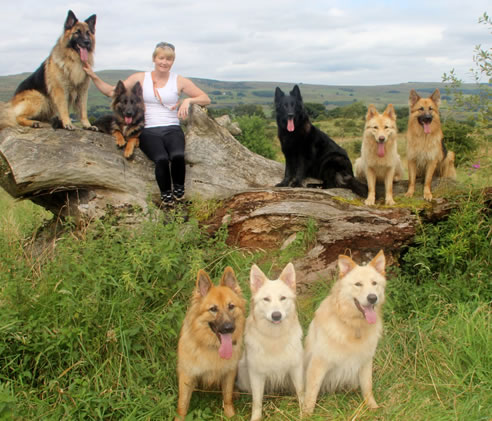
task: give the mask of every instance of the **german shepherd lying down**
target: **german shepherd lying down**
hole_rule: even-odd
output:
[[[437,176],[456,179],[456,171],[454,166],[455,154],[445,148],[439,113],[440,99],[440,93],[437,88],[429,98],[421,98],[413,88],[409,95],[409,102],[410,112],[407,135],[407,150],[409,185],[406,196],[411,198],[415,192],[416,177],[424,177],[424,199],[428,201],[432,201],[431,185],[433,177],[437,170]]]
[[[81,123],[85,129],[98,130],[90,124],[87,115],[87,100],[90,78],[83,69],[83,63],[88,61],[92,66],[95,43],[95,33],[96,15],[92,15],[85,22],[79,22],[73,12],[70,10],[66,19],[63,33],[52,50],[48,58],[41,64],[39,68],[20,84],[4,110],[4,114],[0,120],[0,128],[17,124],[24,126],[36,128],[43,126],[42,122],[50,122],[55,116],[61,120],[61,126],[69,131],[74,129],[69,115],[70,107],[75,106],[79,112]]]
[[[284,269],[277,280],[269,280],[256,265],[252,266],[250,274],[250,284],[252,295],[249,315],[246,321],[245,336],[245,351],[239,365],[237,382],[239,389],[251,392],[253,401],[251,421],[261,420],[262,412],[262,403],[264,391],[271,392],[282,392],[295,390],[302,408],[304,394],[303,373],[303,353],[302,338],[303,334],[296,310],[296,279],[294,267],[290,262]]]
[[[198,272],[196,284],[191,303],[182,325],[178,345],[178,358],[177,371],[179,382],[179,394],[176,421],[183,421],[187,413],[192,393],[196,386],[201,383],[205,387],[219,384],[222,388],[224,411],[225,416],[232,417],[235,413],[233,403],[233,389],[239,360],[242,352],[243,336],[245,321],[245,303],[239,286],[232,268],[226,267],[222,277],[219,286],[214,286],[206,272],[202,270]]]
[[[131,90],[127,90],[121,79],[116,86],[111,106],[114,114],[101,117],[94,122],[94,126],[104,133],[111,134],[115,139],[117,146],[121,148],[125,147],[124,153],[124,157],[128,159],[133,155],[134,148],[139,146],[139,137],[144,127],[144,116],[145,108],[143,98],[142,87],[138,81]]]
[[[277,186],[282,187],[286,186],[301,187],[305,178],[312,177],[322,181],[322,188],[326,189],[338,187],[351,189],[355,193],[363,197],[367,196],[367,186],[354,178],[352,165],[346,151],[338,145],[326,134],[311,124],[305,109],[299,88],[296,84],[288,96],[277,86],[275,93],[275,102],[276,118],[278,129],[278,135],[286,162],[284,178]]]
[[[308,415],[312,414],[320,390],[330,392],[343,388],[353,388],[360,386],[365,402],[370,408],[378,408],[372,392],[372,364],[378,341],[382,334],[383,326],[381,308],[385,298],[385,257],[382,249],[367,266],[359,266],[348,256],[340,255],[338,260],[339,272],[339,279],[334,285],[329,295],[320,305],[309,327],[305,342],[305,355],[306,381],[304,414]]]
[[[385,186],[385,205],[394,205],[393,192],[393,181],[400,180],[403,172],[400,157],[397,150],[397,135],[396,114],[393,105],[389,104],[383,113],[379,114],[375,106],[370,104],[367,111],[361,151],[361,156],[356,161],[354,165],[354,170],[356,177],[360,180],[367,181],[368,189],[368,196],[364,203],[367,205],[374,205],[376,194],[376,182],[384,182]]]

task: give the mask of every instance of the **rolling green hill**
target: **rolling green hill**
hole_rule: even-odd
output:
[[[414,89],[424,95],[430,94],[436,88],[441,89],[441,94],[445,96],[445,85],[441,83],[410,82],[393,85],[365,86],[351,86],[319,85],[299,83],[304,102],[323,103],[329,108],[346,105],[358,101],[368,104],[373,103],[379,108],[391,102],[396,106],[407,106],[409,90]],[[284,92],[289,92],[296,83],[257,82],[248,81],[240,82],[232,82],[207,79],[192,78],[197,85],[210,95],[212,102],[212,107],[229,107],[241,104],[257,104],[266,107],[272,107],[275,88],[279,86]],[[0,101],[8,101],[19,83],[28,76],[27,72],[19,75],[0,76]],[[136,70],[106,70],[97,73],[108,83],[114,84],[120,79],[125,79]],[[89,107],[102,108],[110,107],[110,100],[98,92],[92,84],[89,93]],[[476,86],[472,84],[463,84],[464,93],[476,93]]]

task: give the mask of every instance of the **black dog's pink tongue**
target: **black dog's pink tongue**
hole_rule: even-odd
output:
[[[233,351],[232,340],[232,334],[219,334],[220,336],[220,340],[221,344],[219,350],[219,354],[221,358],[226,359],[230,359],[232,356]]]
[[[88,58],[88,52],[86,48],[79,47],[80,58],[83,63],[87,62]]]
[[[377,153],[378,157],[384,157],[385,155],[385,150],[384,143],[382,142],[378,142],[378,146]]]
[[[132,123],[132,117],[124,117],[125,121],[126,124],[128,125]]]
[[[423,127],[424,129],[424,133],[426,134],[430,134],[431,130],[430,125],[430,123],[424,123]]]
[[[288,121],[287,125],[287,129],[289,132],[293,132],[295,129],[294,122],[293,118],[289,118]]]

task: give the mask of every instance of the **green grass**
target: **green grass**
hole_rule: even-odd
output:
[[[204,215],[197,207],[188,221],[178,212],[165,216],[157,212],[151,219],[132,229],[115,225],[111,220],[96,222],[76,232],[66,226],[63,233],[41,250],[34,246],[33,232],[42,235],[47,213],[27,202],[14,202],[1,192],[0,207],[3,217],[0,234],[0,419],[33,420],[172,420],[177,400],[176,351],[178,333],[199,268],[204,268],[216,279],[227,264],[234,268],[245,295],[249,298],[248,275],[252,263],[258,263],[267,275],[276,276],[288,261],[304,254],[312,244],[317,227],[312,220],[286,250],[266,253],[243,250],[226,245],[225,229],[210,237],[196,219],[204,217],[218,205],[212,203]],[[372,412],[362,406],[360,392],[343,392],[321,397],[311,420],[373,419],[378,420],[489,420],[492,413],[491,280],[490,215],[483,197],[469,194],[457,198],[457,208],[447,220],[434,225],[422,224],[414,245],[402,251],[398,266],[394,265],[388,273],[387,303],[385,307],[385,333],[376,353],[374,369],[374,394],[381,408]],[[188,420],[223,420],[220,393],[194,392]],[[333,279],[320,279],[309,286],[299,298],[300,321],[306,330],[316,308],[328,293]],[[268,396],[264,403],[265,419],[300,420],[296,398],[288,396]],[[250,420],[251,396],[242,394],[236,401],[237,420]]]

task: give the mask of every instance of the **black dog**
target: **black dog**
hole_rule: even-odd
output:
[[[113,114],[101,117],[93,123],[103,133],[111,134],[115,139],[117,146],[121,148],[125,147],[124,157],[128,159],[133,155],[134,148],[139,146],[139,137],[144,127],[144,116],[145,108],[143,99],[142,88],[139,81],[134,85],[132,89],[127,90],[122,81],[118,81],[114,92],[112,104]]]
[[[286,162],[284,179],[277,186],[301,187],[305,178],[310,177],[323,181],[321,187],[325,189],[338,187],[351,189],[355,193],[363,197],[367,197],[368,190],[366,185],[354,178],[351,162],[345,150],[337,144],[326,134],[311,124],[305,109],[299,88],[296,84],[289,95],[285,95],[278,86],[275,92],[275,104],[278,135]]]

